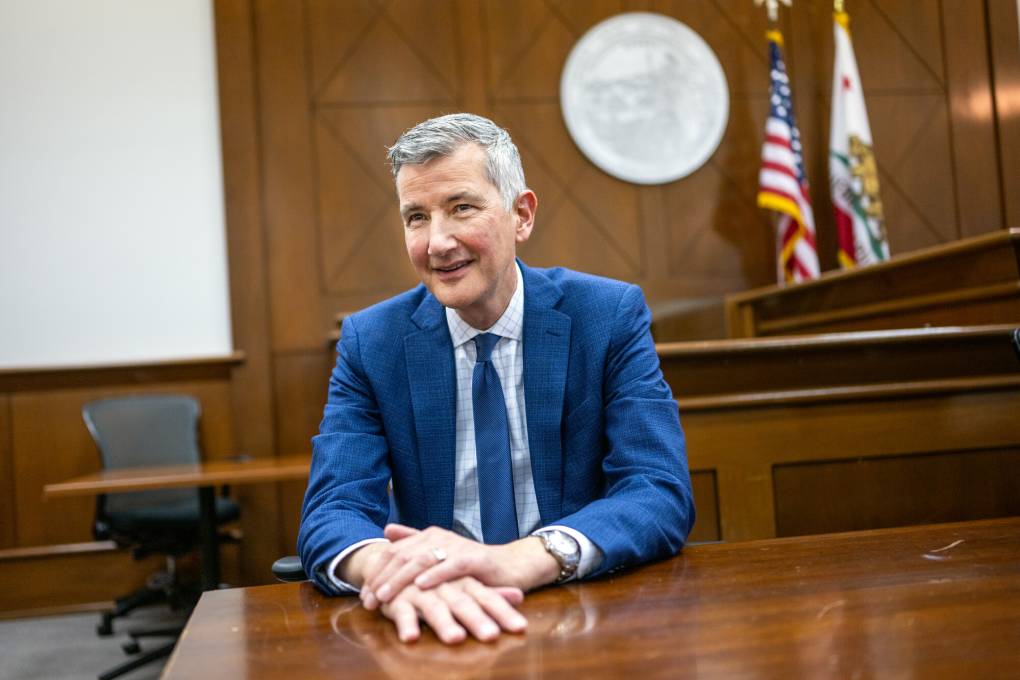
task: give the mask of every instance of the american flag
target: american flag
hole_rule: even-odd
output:
[[[778,280],[782,284],[818,278],[820,271],[815,240],[815,228],[804,167],[800,137],[796,124],[789,80],[781,54],[782,36],[778,29],[767,32],[770,54],[770,110],[766,125],[766,130],[759,181],[758,205],[777,213]]]

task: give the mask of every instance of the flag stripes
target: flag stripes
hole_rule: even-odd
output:
[[[766,125],[759,181],[758,206],[776,213],[778,279],[780,283],[791,283],[817,278],[820,271],[815,238],[814,218],[810,203],[808,184],[804,169],[801,144],[793,109],[792,93],[781,54],[782,37],[779,31],[771,30],[767,33],[770,55],[770,110]]]

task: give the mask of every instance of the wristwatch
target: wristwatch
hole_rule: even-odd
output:
[[[561,583],[572,577],[577,571],[580,561],[580,547],[576,539],[565,532],[555,529],[535,533],[543,541],[545,549],[556,559],[560,567],[560,573],[554,583]]]

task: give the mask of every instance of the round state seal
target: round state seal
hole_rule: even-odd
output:
[[[716,150],[727,125],[729,98],[726,78],[718,59],[704,40],[689,27],[670,17],[652,13],[636,12],[617,15],[594,26],[574,46],[565,64],[561,80],[561,107],[567,128],[578,147],[598,167],[617,178],[640,184],[662,184],[684,177],[700,167]]]

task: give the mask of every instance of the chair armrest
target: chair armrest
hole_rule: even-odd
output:
[[[307,580],[307,576],[298,556],[286,556],[276,560],[272,566],[272,572],[277,579],[282,582],[295,582]]]

